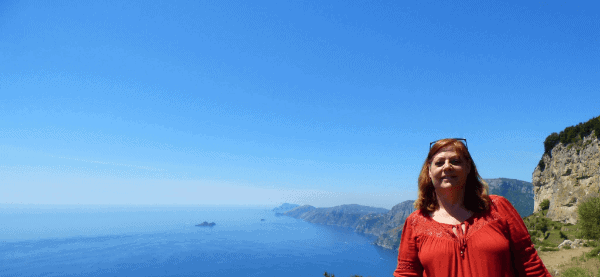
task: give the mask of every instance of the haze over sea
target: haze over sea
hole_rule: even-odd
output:
[[[265,207],[183,206],[67,206],[45,205],[0,205],[0,261],[0,276],[201,276],[205,277],[220,276],[322,276],[324,270],[342,277],[357,274],[365,276],[390,276],[396,265],[396,252],[372,245],[373,238],[357,234],[348,229],[313,224],[285,216],[276,216],[274,212]],[[216,222],[215,227],[195,227],[203,221]]]

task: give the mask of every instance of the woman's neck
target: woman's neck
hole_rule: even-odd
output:
[[[443,189],[437,189],[436,192],[437,201],[440,209],[445,210],[447,213],[452,214],[457,211],[462,211],[466,210],[464,203],[464,189],[452,188],[447,188]]]
[[[474,213],[470,211],[464,206],[464,190],[458,190],[455,188],[449,188],[442,191],[436,190],[436,194],[439,207],[439,209],[435,211],[430,214],[434,220],[441,223],[452,224],[457,224],[461,223],[470,218]]]

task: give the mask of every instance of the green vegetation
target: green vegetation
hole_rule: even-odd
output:
[[[572,240],[580,237],[580,224],[571,224],[553,221],[545,217],[549,210],[545,209],[524,218],[524,222],[529,231],[532,241],[537,249],[540,251],[558,251],[558,245],[567,239]]]
[[[543,210],[548,210],[550,205],[550,203],[549,199],[547,199],[543,200],[540,204],[540,209]]]
[[[600,238],[600,197],[592,197],[583,202],[579,204],[578,209],[579,221],[578,223],[581,227],[581,233],[582,237],[589,239],[596,239]]]
[[[593,118],[586,122],[577,124],[577,125],[568,127],[559,133],[552,133],[545,139],[544,143],[544,147],[545,153],[549,154],[553,147],[556,146],[559,142],[565,145],[581,141],[584,137],[589,135],[593,132],[599,140],[600,138],[600,116]],[[540,161],[540,166],[544,162]]]
[[[585,270],[579,267],[573,267],[567,269],[561,273],[561,276],[568,277],[576,277],[587,276],[591,276],[591,272]]]

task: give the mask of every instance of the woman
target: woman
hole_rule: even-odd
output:
[[[528,232],[520,216],[510,203],[504,197],[487,194],[487,186],[482,180],[465,144],[460,141],[467,141],[463,139],[444,139],[432,143],[418,179],[419,187],[418,199],[415,203],[416,210],[406,219],[402,233],[397,266],[393,276],[551,276],[534,249]]]

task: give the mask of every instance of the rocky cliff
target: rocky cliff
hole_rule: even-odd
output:
[[[574,224],[577,220],[577,205],[588,196],[597,196],[600,188],[600,148],[598,139],[594,131],[586,136],[581,136],[573,142],[558,142],[551,149],[547,149],[538,165],[533,172],[532,181],[534,188],[534,211],[538,211],[541,202],[547,198],[550,202],[550,207],[547,215],[551,220]]]

